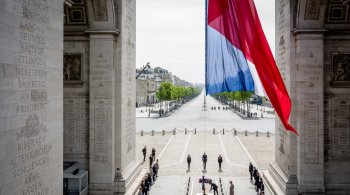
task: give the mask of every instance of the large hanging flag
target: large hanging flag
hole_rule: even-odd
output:
[[[298,132],[288,123],[291,107],[291,101],[276,64],[263,31],[261,25],[253,0],[208,0],[207,4],[206,43],[206,91],[207,95],[227,91],[251,91],[260,96],[265,96],[270,100],[283,124],[286,129],[298,134]]]

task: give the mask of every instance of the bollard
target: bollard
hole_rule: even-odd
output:
[[[235,128],[234,130],[234,134],[236,137],[237,133],[237,130]]]
[[[267,133],[267,137],[270,137],[270,132],[268,131]]]
[[[187,134],[187,128],[185,128],[185,134]]]
[[[247,134],[247,129],[245,132],[245,136],[247,136],[248,132]]]
[[[173,135],[176,135],[176,127],[173,131]]]
[[[225,133],[225,131],[223,127],[223,136]]]
[[[256,137],[260,136],[259,135],[259,132],[257,130],[256,132]]]
[[[263,118],[263,113],[261,111],[261,118]]]
[[[213,130],[213,134],[215,134],[215,127]]]
[[[152,130],[151,135],[154,136],[154,130]]]
[[[163,137],[165,134],[165,130],[163,130],[162,133]]]
[[[194,134],[196,134],[196,127],[194,130]]]
[[[144,136],[144,132],[142,130],[141,132],[141,136]]]

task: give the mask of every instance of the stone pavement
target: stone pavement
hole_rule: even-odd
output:
[[[231,130],[234,128],[240,131],[246,130],[252,132],[258,131],[265,132],[269,131],[274,133],[275,129],[275,120],[273,116],[264,118],[242,118],[232,110],[210,110],[212,106],[221,107],[225,105],[210,96],[206,96],[207,107],[207,111],[202,111],[202,108],[204,100],[204,93],[203,93],[191,101],[186,103],[168,117],[158,118],[136,118],[136,132],[156,130],[156,131],[177,129],[184,130],[185,128],[190,129],[194,129],[210,131],[214,128],[220,130],[224,128]]]
[[[257,138],[254,133],[247,136],[242,135],[234,136],[232,132],[224,134],[213,134],[209,132],[198,131],[197,134],[180,132],[175,135],[168,133],[164,136],[160,133],[156,133],[153,137],[149,134],[143,136],[137,135],[137,158],[142,160],[142,149],[146,144],[148,157],[152,148],[156,148],[156,154],[160,164],[159,177],[153,186],[150,192],[151,195],[178,194],[185,194],[188,186],[188,178],[191,177],[191,181],[189,187],[189,194],[196,194],[201,192],[201,185],[197,181],[203,174],[217,182],[222,177],[223,191],[226,195],[228,188],[228,183],[231,179],[235,185],[235,194],[256,194],[254,187],[249,180],[248,165],[250,161],[256,162],[260,170],[264,170],[273,159],[274,155],[274,134],[269,137],[261,135]],[[203,168],[201,158],[204,151],[208,154],[207,172],[202,172]],[[218,167],[217,158],[220,153],[223,158],[222,172],[218,172]],[[187,170],[186,158],[189,153],[192,157],[191,170]],[[149,165],[148,158],[143,166],[146,170]]]

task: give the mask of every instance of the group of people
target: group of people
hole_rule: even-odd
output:
[[[262,178],[257,169],[257,168],[252,165],[252,163],[249,164],[250,181],[254,183],[256,191],[259,195],[263,195],[265,194],[264,192],[265,188]],[[253,180],[254,178],[254,182]]]
[[[204,154],[202,156],[203,167],[203,171],[206,171],[206,166],[208,159],[207,155],[204,151]],[[221,170],[223,159],[221,155],[218,156],[218,162],[219,170],[221,173],[222,169]],[[187,157],[188,171],[190,171],[191,157],[189,153]]]
[[[220,110],[220,106],[217,107],[213,106],[212,105],[211,110],[216,110],[216,109]],[[227,110],[230,108],[226,106],[222,106],[222,110]]]
[[[149,170],[142,180],[140,185],[139,188],[138,195],[147,195],[150,190],[151,186],[153,185],[156,180],[158,176],[159,164],[159,160],[155,158],[155,152],[156,154],[155,148],[152,148],[151,153],[151,154],[149,157]],[[146,146],[142,149],[143,157],[143,162],[145,162],[147,153],[147,149]]]

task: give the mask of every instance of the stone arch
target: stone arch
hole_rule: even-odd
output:
[[[296,0],[292,1],[276,0],[276,60],[292,100],[292,112],[290,118],[291,124],[299,130],[301,136],[296,136],[284,130],[283,126],[276,119],[276,160],[271,164],[269,172],[277,186],[286,194],[326,194],[349,193],[350,182],[341,178],[347,178],[350,174],[350,159],[347,151],[350,151],[349,141],[343,142],[339,140],[350,140],[350,121],[346,119],[350,116],[348,109],[350,105],[350,96],[349,86],[350,74],[345,69],[346,64],[350,67],[350,29],[349,6],[348,1],[324,0]],[[333,76],[340,74],[344,76]],[[339,112],[343,113],[340,117]],[[339,126],[340,122],[343,126]]]

